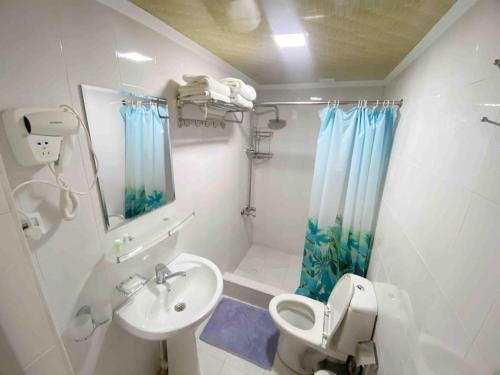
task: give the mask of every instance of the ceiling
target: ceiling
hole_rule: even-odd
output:
[[[454,0],[154,0],[130,0],[135,4],[150,13],[232,65],[260,84],[302,83],[333,79],[337,81],[368,80],[383,80],[415,46],[456,1]],[[306,46],[280,49],[273,40],[273,34],[285,34],[302,33],[306,36]]]

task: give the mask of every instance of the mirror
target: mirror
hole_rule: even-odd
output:
[[[167,117],[168,111],[166,99],[123,91],[119,91],[87,85],[81,85],[86,118],[89,129],[93,147],[98,159],[98,186],[107,230],[111,230],[140,216],[174,201],[175,197],[171,152],[170,131]]]

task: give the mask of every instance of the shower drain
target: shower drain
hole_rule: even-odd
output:
[[[176,312],[180,312],[182,311],[186,308],[186,304],[183,302],[179,302],[181,303],[177,303],[174,307],[174,309]]]

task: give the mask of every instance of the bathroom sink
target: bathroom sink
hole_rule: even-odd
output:
[[[115,311],[115,317],[119,325],[131,334],[146,340],[161,340],[169,338],[198,325],[212,312],[222,293],[223,285],[223,278],[221,272],[215,264],[204,258],[190,254],[183,253],[167,266],[173,272],[186,272],[185,276],[177,276],[170,279],[164,284],[157,285],[154,277],[132,298],[126,304]]]

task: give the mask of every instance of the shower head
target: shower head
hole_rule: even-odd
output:
[[[274,119],[270,119],[267,124],[268,128],[269,128],[273,130],[278,130],[284,128],[286,125],[286,121],[278,118]]]
[[[262,115],[268,113],[273,112],[275,113],[275,117],[274,119],[270,119],[267,124],[268,128],[274,130],[278,130],[284,128],[287,124],[285,120],[280,120],[279,115],[279,109],[277,105],[262,103],[264,104],[258,104],[254,107],[266,107],[270,108],[270,109],[260,112],[255,113],[258,115]]]

